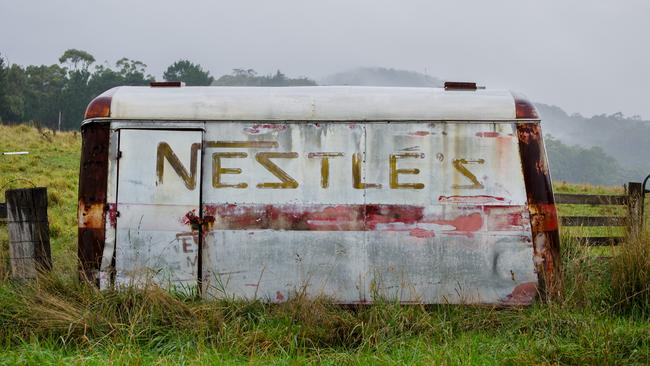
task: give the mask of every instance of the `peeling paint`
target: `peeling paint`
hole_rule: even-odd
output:
[[[286,130],[287,126],[284,124],[254,124],[254,125],[244,128],[244,132],[250,135],[258,135],[265,134],[282,131]]]
[[[117,204],[113,203],[109,203],[108,206],[108,214],[110,222],[111,228],[115,229],[117,224],[118,211],[117,210]]]
[[[501,302],[502,305],[530,305],[534,300],[538,293],[537,284],[533,282],[528,282],[517,285],[511,293],[504,299]]]
[[[438,201],[442,203],[465,204],[470,204],[474,205],[479,204],[486,204],[498,202],[504,202],[507,200],[503,197],[499,197],[484,195],[476,195],[472,196],[439,196]]]

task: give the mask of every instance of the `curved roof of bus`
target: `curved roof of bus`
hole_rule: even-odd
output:
[[[511,92],[503,90],[446,90],[439,88],[332,86],[300,87],[133,87],[125,86],[111,89],[98,97],[90,104],[85,118],[108,117],[112,119],[179,120],[256,120],[307,121],[312,120],[333,121],[366,120],[512,120],[516,118],[515,98]],[[95,102],[103,100],[105,111],[98,114],[88,114]]]

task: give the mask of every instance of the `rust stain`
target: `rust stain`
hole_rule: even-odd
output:
[[[115,203],[111,203],[109,204],[108,205],[108,213],[111,226],[111,227],[115,229],[117,224],[118,211],[117,210],[117,204]]]
[[[78,228],[100,229],[104,224],[104,204],[100,203],[86,203],[80,200],[78,204]]]
[[[97,274],[100,268],[105,241],[106,200],[109,144],[110,132],[108,124],[90,123],[82,127],[82,143],[79,179],[78,210],[78,253],[80,269],[80,277],[98,284]]]
[[[216,220],[216,218],[212,215],[203,215],[203,217],[197,215],[195,208],[185,214],[179,221],[184,225],[189,225],[193,231],[197,231],[202,230],[204,235],[211,229]]]
[[[431,134],[429,131],[418,131],[414,132],[408,134],[411,136],[413,136],[422,137],[427,136]]]
[[[110,89],[93,99],[88,105],[85,111],[84,119],[110,117],[111,112],[112,96],[116,89]]]
[[[517,285],[509,295],[504,299],[499,302],[503,305],[531,305],[538,293],[537,283],[532,282],[528,282]]]
[[[560,244],[557,218],[550,176],[540,126],[536,123],[519,123],[517,127],[522,168],[527,194],[528,208],[530,216],[533,242],[534,261],[538,275],[540,286],[540,293],[546,298],[551,299],[559,297],[561,291],[560,264]]]

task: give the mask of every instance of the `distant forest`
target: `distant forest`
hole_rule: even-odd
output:
[[[147,65],[140,61],[122,58],[113,65],[98,64],[92,55],[82,50],[70,49],[61,54],[58,64],[21,66],[16,64],[8,65],[0,53],[0,122],[23,122],[34,121],[42,126],[54,129],[60,127],[67,130],[78,128],[87,104],[97,95],[113,87],[123,85],[148,85],[155,78],[146,72]],[[553,179],[557,181],[611,185],[640,180],[650,172],[650,121],[644,121],[637,117],[625,117],[622,113],[584,117],[578,114],[570,115],[557,106],[536,104],[542,117],[548,155]],[[187,60],[180,60],[168,66],[162,78],[169,81],[182,81],[191,86],[284,86],[345,85],[432,87],[440,87],[443,83],[439,78],[412,71],[373,67],[362,67],[334,74],[324,78],[318,82],[306,77],[291,78],[280,71],[267,75],[259,75],[254,69],[234,68],[231,73],[215,78],[200,65]]]
[[[123,85],[144,86],[155,80],[146,70],[147,65],[140,61],[121,58],[112,66],[105,64],[96,64],[94,56],[82,50],[70,49],[61,54],[58,64],[21,66],[16,64],[8,65],[0,53],[0,121],[11,122],[35,121],[45,127],[57,129],[60,117],[62,130],[78,129],[87,105],[96,96],[113,87]],[[316,82],[307,78],[290,78],[279,71],[270,75],[258,75],[253,69],[234,69],[231,74],[222,76],[216,79],[199,65],[186,60],[179,60],[168,67],[163,74],[163,78],[168,81],[183,81],[189,86],[221,85],[226,86],[271,86],[316,85]]]

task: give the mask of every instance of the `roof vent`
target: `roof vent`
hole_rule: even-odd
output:
[[[181,81],[169,81],[159,82],[153,81],[155,82],[150,82],[150,87],[184,87],[185,83]]]
[[[478,87],[475,82],[450,82],[448,81],[444,83],[444,89],[447,90],[471,90],[484,89],[484,87]]]

